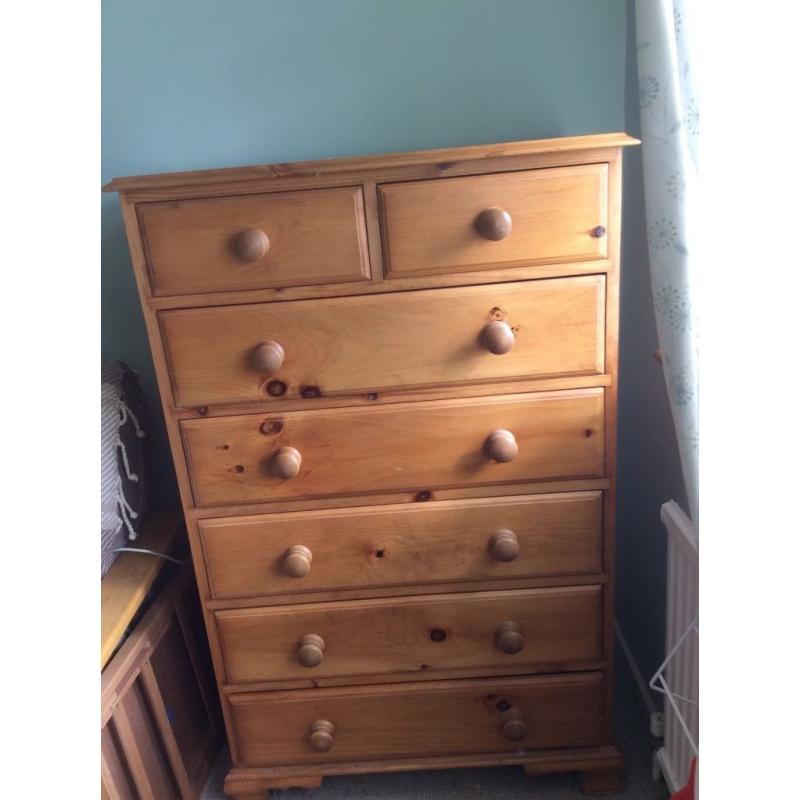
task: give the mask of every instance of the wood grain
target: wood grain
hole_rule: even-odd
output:
[[[369,279],[369,267],[362,192],[360,187],[337,188],[258,195],[138,204],[137,213],[142,233],[153,295],[193,294],[202,292],[352,281]],[[237,238],[244,231],[262,232],[268,238],[269,246],[265,256],[250,261],[237,254]]]
[[[243,765],[253,766],[332,763],[352,760],[532,750],[545,747],[586,746],[600,744],[602,673],[579,673],[561,676],[410,683],[381,687],[359,687],[234,695],[229,700],[240,743]],[[523,710],[530,729],[523,742],[510,742],[502,736],[501,711],[510,705]],[[334,748],[325,753],[314,752],[307,743],[308,730],[316,719],[329,719],[336,728]]]
[[[199,526],[213,597],[224,598],[428,583],[442,585],[456,582],[601,572],[601,492],[587,492],[510,498],[495,498],[362,508],[202,520]],[[488,547],[495,529],[512,529],[521,545],[518,559],[504,563],[493,558]],[[313,557],[308,574],[298,579],[285,574],[282,565],[287,550],[298,543],[309,548]]]
[[[227,682],[238,684],[276,680],[348,677],[356,684],[361,677],[403,674],[408,678],[434,680],[442,670],[505,668],[519,672],[536,667],[559,671],[563,665],[602,659],[602,586],[583,586],[565,588],[455,594],[301,605],[273,608],[228,610],[216,612],[217,623],[223,647]],[[306,634],[322,637],[324,649],[316,666],[306,667],[298,660],[298,647]],[[524,644],[518,652],[511,654],[501,651],[500,627],[511,620],[518,628]]]
[[[380,209],[383,225],[384,261],[389,278],[514,266],[535,263],[606,258],[607,238],[592,236],[595,226],[607,227],[607,168],[604,163],[480,176],[386,184],[379,186]],[[476,223],[485,209],[499,207],[510,219],[508,236],[492,242],[479,233]]]
[[[191,466],[196,503],[201,506],[352,494],[404,489],[421,491],[450,486],[491,485],[524,480],[601,477],[603,466],[603,389],[588,389],[572,391],[387,406],[368,410],[351,408],[286,413],[278,417],[253,415],[181,422]],[[486,438],[498,427],[513,431],[521,452],[512,462],[500,464],[491,460],[483,450]],[[272,475],[269,467],[274,453],[287,445],[302,453],[302,465],[297,477],[286,481]]]
[[[604,276],[584,277],[410,292],[397,295],[363,296],[163,312],[160,319],[172,375],[176,406],[183,407],[269,399],[274,385],[283,384],[277,399],[302,398],[314,393],[329,396],[375,393],[398,388],[426,387],[540,377],[599,374],[603,372]],[[498,356],[488,350],[480,335],[491,321],[502,321],[512,328],[515,340],[509,351]],[[259,345],[267,341],[279,343],[286,355],[282,368],[266,375],[255,362]]]

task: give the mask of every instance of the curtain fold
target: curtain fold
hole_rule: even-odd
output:
[[[688,512],[696,527],[698,520],[698,364],[696,290],[697,252],[695,231],[698,176],[699,104],[691,56],[694,51],[685,1],[681,0],[637,0],[635,6],[640,115],[647,229],[652,289],[660,351],[678,443],[689,508]]]

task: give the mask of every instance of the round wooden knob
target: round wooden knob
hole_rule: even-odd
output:
[[[312,725],[310,730],[309,741],[311,748],[317,752],[326,752],[332,748],[334,741],[335,726],[329,720],[317,720]]]
[[[308,548],[302,545],[293,545],[287,550],[282,562],[282,569],[284,573],[293,578],[301,578],[307,575],[310,571],[312,558],[312,551]]]
[[[521,651],[524,646],[524,639],[517,624],[512,621],[501,623],[496,632],[496,645],[498,649],[507,654],[512,655]]]
[[[257,261],[263,258],[269,250],[270,244],[268,236],[261,229],[246,229],[239,232],[235,237],[233,241],[234,250],[237,256],[244,261],[253,262]]]
[[[298,474],[302,461],[302,457],[300,453],[297,449],[290,447],[282,447],[275,452],[271,460],[270,469],[273,475],[279,478],[286,480],[293,478]]]
[[[496,241],[504,239],[511,233],[512,227],[512,219],[509,213],[501,208],[496,207],[492,207],[481,212],[477,218],[476,223],[477,229],[481,236],[489,240]]]
[[[324,640],[321,636],[314,634],[307,634],[302,637],[298,648],[296,654],[297,661],[303,666],[309,668],[315,667],[322,663],[325,646]]]
[[[528,733],[528,729],[523,712],[519,709],[512,707],[503,712],[501,719],[503,723],[502,733],[509,741],[519,741],[525,738]]]
[[[252,356],[252,365],[258,371],[268,375],[277,373],[283,365],[285,357],[285,353],[284,349],[280,343],[273,341],[269,341],[260,344],[255,349]]]
[[[518,455],[519,449],[518,445],[514,436],[509,430],[499,429],[490,434],[487,438],[485,444],[485,449],[488,456],[495,461],[502,463],[506,463],[511,461]]]
[[[520,554],[520,545],[517,537],[515,533],[508,529],[499,529],[491,537],[489,544],[491,555],[497,560],[503,562],[511,562],[517,559]]]
[[[515,337],[512,329],[505,321],[492,321],[483,328],[482,335],[482,341],[483,345],[489,352],[499,355],[507,353],[513,346],[515,341]]]

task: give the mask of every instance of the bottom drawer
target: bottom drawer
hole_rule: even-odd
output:
[[[241,766],[273,766],[443,755],[513,752],[523,750],[601,745],[602,741],[603,672],[516,678],[445,681],[356,688],[317,689],[233,695],[229,697]]]

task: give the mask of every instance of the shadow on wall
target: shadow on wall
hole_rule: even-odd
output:
[[[664,658],[666,599],[666,534],[659,517],[661,504],[671,499],[687,507],[678,450],[663,372],[654,355],[658,346],[649,270],[641,147],[626,150],[624,170],[620,340],[620,383],[619,392],[616,617],[645,680],[649,680]],[[635,0],[627,0],[626,78],[626,131],[638,137],[640,132],[634,8]]]

